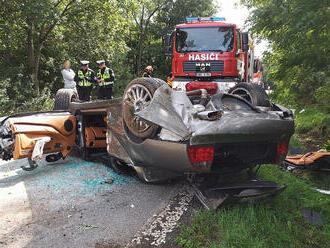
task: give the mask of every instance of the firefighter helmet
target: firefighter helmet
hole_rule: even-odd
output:
[[[145,70],[149,72],[153,72],[153,70],[152,66],[148,65],[150,66],[147,66]]]

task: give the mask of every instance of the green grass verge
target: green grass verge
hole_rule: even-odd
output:
[[[330,113],[320,109],[316,107],[310,107],[305,109],[302,113],[296,112],[295,116],[295,120],[296,132],[303,134],[307,133],[318,134],[322,135],[330,133]]]
[[[259,172],[259,178],[266,180],[270,180],[287,185],[287,189],[276,197],[254,203],[249,203],[231,206],[214,211],[203,210],[197,213],[189,226],[182,227],[181,233],[176,239],[177,244],[183,247],[191,248],[204,247],[236,247],[263,247],[267,248],[298,247],[330,247],[330,197],[316,191],[309,182],[309,178],[302,180],[293,175],[289,172],[283,171],[274,166],[266,165],[261,168]],[[315,211],[321,215],[323,222],[323,226],[312,225],[306,222],[301,212],[302,209],[307,209]]]
[[[324,109],[316,107],[309,107],[303,110],[302,112],[299,108],[295,114],[295,124],[296,134],[304,137],[303,140],[307,143],[316,145],[319,149],[323,149],[330,150],[330,113]]]

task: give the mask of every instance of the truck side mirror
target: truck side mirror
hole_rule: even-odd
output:
[[[247,32],[243,32],[242,35],[242,41],[243,49],[244,51],[248,51],[249,49],[249,43],[248,45],[249,41],[249,37]]]
[[[171,38],[172,34],[167,34],[165,37],[164,42],[164,46],[165,54],[166,56],[170,56],[172,55],[171,48]]]

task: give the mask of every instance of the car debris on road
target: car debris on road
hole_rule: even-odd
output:
[[[330,152],[328,152],[324,150],[320,150],[316,152],[309,152],[304,154],[300,154],[287,156],[283,162],[281,163],[281,167],[289,170],[300,169],[307,169],[323,171],[330,171]]]

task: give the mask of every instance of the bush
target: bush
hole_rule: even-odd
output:
[[[40,95],[33,98],[24,102],[17,108],[16,112],[27,112],[42,111],[53,110],[54,106],[54,100],[51,96],[50,90],[47,88],[45,88],[41,93]]]
[[[318,88],[316,91],[315,96],[316,100],[320,105],[324,106],[324,109],[328,112],[330,112],[330,78],[329,78],[327,83],[323,86]]]
[[[321,147],[321,148],[326,150],[329,151],[330,151],[330,139],[328,139]]]
[[[10,84],[10,80],[9,79],[5,79],[5,80],[0,81],[0,86],[1,84],[0,91],[0,107],[1,105],[0,112],[0,116],[2,116],[6,115],[11,112],[14,107],[15,103],[12,99],[10,99],[7,93],[7,86],[8,88]]]

